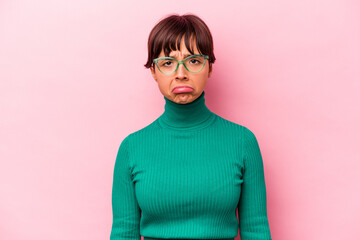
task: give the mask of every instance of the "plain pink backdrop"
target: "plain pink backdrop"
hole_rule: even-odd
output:
[[[216,60],[213,72],[206,89],[206,105],[214,112],[227,119],[250,128],[256,135],[262,152],[266,179],[269,223],[273,240],[317,240],[354,239],[360,235],[360,189],[359,185],[360,99],[360,9],[358,1],[342,0],[267,1],[263,0],[241,1],[95,1],[1,0],[0,8],[0,239],[9,240],[31,239],[42,240],[90,240],[109,239],[112,220],[111,195],[113,168],[119,144],[125,136],[148,125],[163,112],[164,100],[148,69],[143,68],[147,58],[147,38],[152,27],[165,15],[173,13],[194,13],[201,17],[208,25],[213,34]]]

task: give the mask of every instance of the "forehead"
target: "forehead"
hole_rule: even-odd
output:
[[[171,49],[170,53],[169,51],[169,56],[172,57],[182,57],[184,58],[190,56],[194,54],[200,54],[197,48],[196,41],[195,37],[190,40],[190,46],[193,50],[193,54],[187,49],[184,38],[183,36],[180,42],[180,49]],[[164,49],[161,50],[159,57],[161,57],[165,56]]]

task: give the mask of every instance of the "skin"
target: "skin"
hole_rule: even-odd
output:
[[[165,75],[160,72],[156,66],[150,68],[152,75],[154,79],[157,83],[160,91],[165,97],[174,102],[180,104],[186,104],[191,102],[198,98],[206,87],[207,81],[210,76],[212,72],[212,66],[207,59],[205,66],[200,72],[196,73],[192,73],[186,70],[186,69],[181,63],[176,72],[170,75]],[[186,48],[183,36],[181,43],[180,50],[171,51],[169,55],[179,60],[184,60],[186,54],[191,54]],[[173,88],[180,85],[187,85],[195,89],[191,92],[187,93],[172,93]],[[194,49],[194,54],[200,54],[196,46],[196,42],[194,38],[191,45],[196,47]],[[163,49],[158,57],[165,57]]]

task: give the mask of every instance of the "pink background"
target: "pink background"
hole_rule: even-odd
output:
[[[206,89],[206,103],[210,110],[229,120],[247,126],[257,136],[263,157],[267,187],[268,213],[273,240],[334,239],[353,239],[360,235],[359,135],[360,51],[360,3],[354,0],[314,0],[292,1],[285,0],[219,1],[111,1],[47,1],[2,0],[0,6],[0,238],[6,240],[34,239],[39,240],[90,240],[109,239],[112,221],[111,196],[113,167],[119,144],[126,135],[148,125],[163,112],[164,100],[148,69],[143,68],[147,58],[147,38],[152,27],[164,16],[171,13],[193,13],[205,20],[214,35],[216,61]]]

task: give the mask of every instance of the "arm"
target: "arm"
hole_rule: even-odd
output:
[[[113,222],[110,236],[110,240],[140,240],[141,238],[139,231],[140,211],[136,198],[134,184],[132,181],[129,162],[129,139],[127,136],[120,145],[114,167],[113,179],[112,194],[112,204]]]
[[[238,205],[238,210],[240,234],[241,240],[271,240],[271,236],[269,226],[267,215],[267,210],[266,189],[264,171],[262,156],[260,150],[256,137],[248,128],[244,127],[243,130],[243,138],[242,142],[243,146],[243,158],[244,163],[243,180],[240,199]]]

